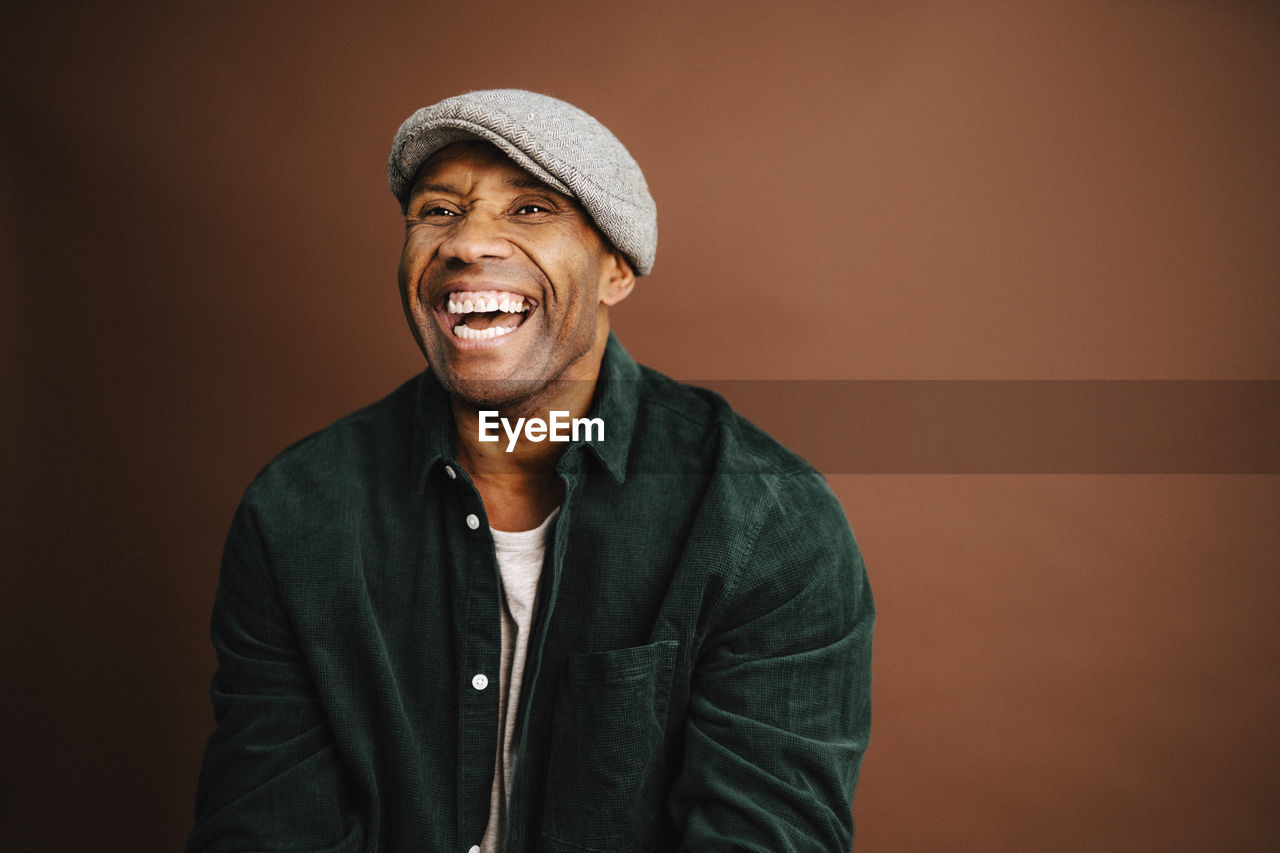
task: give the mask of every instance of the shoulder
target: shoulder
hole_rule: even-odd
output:
[[[639,410],[637,420],[636,440],[647,450],[657,449],[646,446],[661,442],[668,453],[683,463],[687,454],[713,463],[716,469],[727,474],[762,476],[772,480],[796,477],[822,479],[810,464],[736,411],[726,399],[716,392],[677,381],[649,368],[639,367]]]
[[[262,469],[246,490],[244,504],[254,510],[281,512],[348,500],[373,488],[392,485],[400,480],[409,481],[416,426],[419,376],[407,381],[389,395],[344,417],[285,448]]]
[[[744,613],[764,612],[806,589],[838,590],[837,597],[858,593],[865,582],[865,569],[845,512],[820,471],[737,412],[719,393],[681,383],[643,367],[636,446],[672,464],[704,468],[707,480],[700,507],[703,520],[721,531],[729,562],[734,566],[733,599],[737,600],[738,618]]]
[[[677,475],[682,484],[702,483],[698,512],[705,526],[720,531],[729,561],[741,570],[740,582],[750,587],[763,583],[786,582],[785,574],[797,573],[791,582],[810,582],[817,573],[860,571],[861,561],[845,512],[820,471],[737,412],[719,393],[681,383],[642,367],[640,399],[635,436],[633,468]]]

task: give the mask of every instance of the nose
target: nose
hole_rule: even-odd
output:
[[[494,216],[476,211],[472,211],[460,217],[438,249],[439,255],[446,260],[455,260],[470,264],[486,259],[496,259],[510,257],[513,247],[505,237],[501,220]]]

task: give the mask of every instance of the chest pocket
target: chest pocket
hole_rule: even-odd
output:
[[[642,646],[569,657],[562,670],[555,701],[543,828],[543,850],[625,851],[632,849],[639,824],[647,823],[645,812],[662,806],[663,739],[677,647],[676,640]]]

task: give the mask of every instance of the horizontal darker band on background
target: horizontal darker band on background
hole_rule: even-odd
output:
[[[719,392],[742,414],[827,474],[1280,474],[1280,381],[1169,381],[1071,380],[1065,381],[721,380],[690,383]],[[648,469],[656,460],[639,463]]]

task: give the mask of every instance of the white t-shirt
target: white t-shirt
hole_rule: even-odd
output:
[[[535,529],[517,532],[502,531],[491,528],[504,594],[501,622],[501,660],[499,672],[499,721],[500,743],[496,748],[494,782],[491,797],[489,822],[480,846],[482,853],[497,853],[504,845],[507,826],[506,806],[514,767],[515,746],[514,742],[515,720],[529,640],[537,603],[537,595],[548,534],[559,511],[558,507]]]

